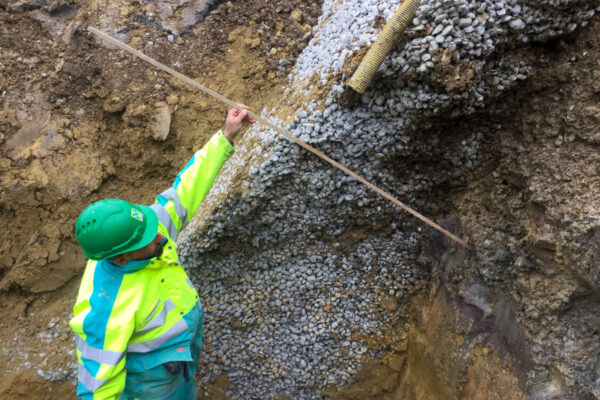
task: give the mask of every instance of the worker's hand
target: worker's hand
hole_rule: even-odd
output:
[[[243,108],[241,111],[234,108],[230,109],[227,116],[225,124],[224,134],[227,139],[232,143],[235,138],[238,134],[242,127],[243,123],[253,123],[257,121],[248,115],[248,107],[242,104],[238,104]]]

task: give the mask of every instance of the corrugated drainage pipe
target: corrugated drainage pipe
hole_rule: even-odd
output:
[[[375,74],[402,34],[412,21],[419,6],[419,0],[405,0],[391,18],[377,39],[370,48],[357,69],[347,84],[358,93],[364,93]]]

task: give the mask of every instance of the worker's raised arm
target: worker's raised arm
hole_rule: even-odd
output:
[[[232,143],[236,136],[237,136],[243,125],[243,123],[248,123],[252,124],[257,121],[248,115],[248,107],[244,105],[239,105],[243,108],[240,110],[234,109],[230,109],[227,116],[225,124],[224,134],[227,139]]]
[[[167,229],[172,240],[176,241],[178,234],[193,217],[201,203],[212,186],[220,169],[235,150],[232,142],[239,132],[244,122],[252,123],[256,122],[247,115],[247,111],[232,109],[228,114],[225,125],[225,131],[220,131],[215,134],[202,149],[196,152],[182,171],[178,174],[172,187],[158,195],[155,204],[151,206],[157,214],[160,221]]]

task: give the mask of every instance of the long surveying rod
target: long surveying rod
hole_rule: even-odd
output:
[[[277,126],[270,121],[248,110],[248,115],[263,124],[284,136],[284,137],[311,152],[340,170],[359,181],[371,189],[392,202],[419,219],[469,250],[473,249],[469,244],[431,220],[406,205],[391,195],[326,155],[283,129]],[[160,69],[217,99],[233,108],[241,111],[243,108],[239,105],[207,87],[192,79],[153,59],[95,28],[90,26],[88,30],[102,39],[128,52]]]

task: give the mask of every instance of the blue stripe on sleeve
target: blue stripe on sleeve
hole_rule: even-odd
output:
[[[194,164],[195,159],[195,155],[193,155],[186,165],[177,175],[174,182],[173,187],[175,189],[177,189],[177,187],[181,181],[181,175],[189,168]]]
[[[93,377],[94,377],[98,374],[97,373],[100,368],[100,363],[96,361],[88,359],[82,356],[81,358],[83,362],[84,367],[88,370]]]
[[[93,279],[93,291],[89,301],[91,310],[85,318],[83,322],[83,330],[86,335],[86,343],[91,346],[101,349],[103,349],[105,344],[105,335],[109,319],[124,276],[123,274],[114,274],[109,272],[109,270],[102,265],[105,261],[99,261]]]
[[[163,197],[160,193],[157,197],[157,201],[161,206],[165,206],[168,202],[168,198],[167,200],[164,196]]]
[[[88,390],[81,382],[78,382],[76,391],[78,400],[79,399],[86,400],[93,400],[93,393]]]

